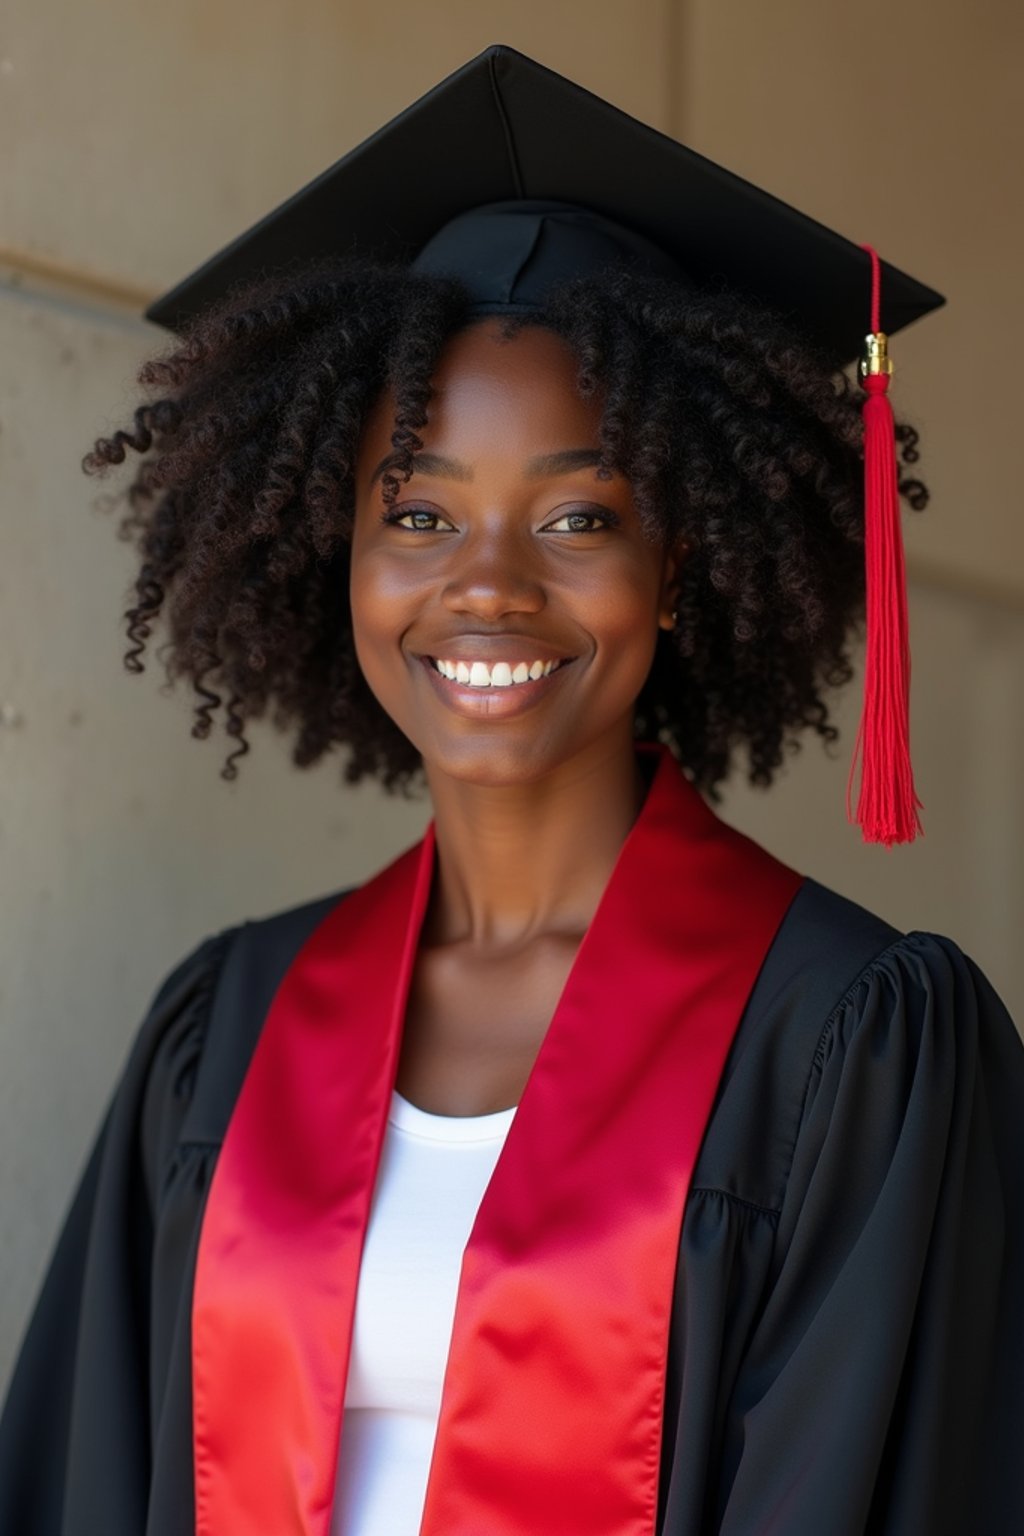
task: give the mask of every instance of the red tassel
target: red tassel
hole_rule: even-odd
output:
[[[892,366],[886,354],[886,338],[879,325],[880,268],[876,251],[864,245],[872,259],[872,318],[866,353],[860,364],[860,382],[867,393],[864,403],[866,638],[863,709],[848,782],[846,804],[847,818],[851,822],[850,798],[858,757],[862,753],[862,774],[856,814],[865,842],[891,844],[909,842],[923,833],[910,758],[909,735],[910,651],[904,554],[901,529],[893,413],[887,395]]]

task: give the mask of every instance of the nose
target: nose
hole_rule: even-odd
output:
[[[536,613],[542,609],[546,599],[540,572],[526,540],[507,529],[493,528],[469,535],[458,550],[453,552],[453,564],[442,593],[443,604],[452,612],[471,614],[484,620],[495,621],[510,613]]]

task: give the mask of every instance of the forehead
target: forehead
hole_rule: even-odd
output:
[[[575,382],[579,364],[567,342],[543,326],[527,325],[511,339],[502,338],[498,317],[486,317],[447,339],[431,378],[432,394],[426,408],[428,421],[417,433],[434,450],[468,460],[504,450],[525,455],[597,444],[601,413],[600,394],[586,401],[580,397]],[[389,450],[396,402],[388,390],[374,404],[365,423],[360,450],[361,461]]]

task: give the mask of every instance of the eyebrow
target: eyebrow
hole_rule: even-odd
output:
[[[524,473],[529,478],[540,478],[600,464],[600,451],[592,448],[577,448],[536,456],[527,462]],[[459,461],[426,451],[414,455],[413,472],[467,482],[473,479],[472,469]],[[374,471],[369,485],[373,486],[384,470],[400,463],[399,453],[393,452],[385,457]]]

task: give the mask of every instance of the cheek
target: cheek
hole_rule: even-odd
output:
[[[586,613],[580,612],[580,620],[590,628],[604,654],[605,665],[630,677],[638,673],[642,682],[650,666],[657,640],[657,625],[660,590],[660,570],[654,570],[650,562],[640,559],[618,561],[615,569],[603,572],[600,580],[586,596]]]
[[[400,622],[403,611],[408,607],[414,582],[412,571],[403,568],[403,562],[383,547],[379,537],[372,531],[360,533],[358,525],[352,547],[350,567],[350,599],[355,623],[357,613],[359,621],[375,632]]]
[[[361,549],[358,542],[354,542],[350,569],[349,598],[354,644],[359,665],[374,692],[378,694],[379,684],[384,681],[389,656],[393,661],[410,617],[408,597],[392,566],[374,556],[373,551]]]

